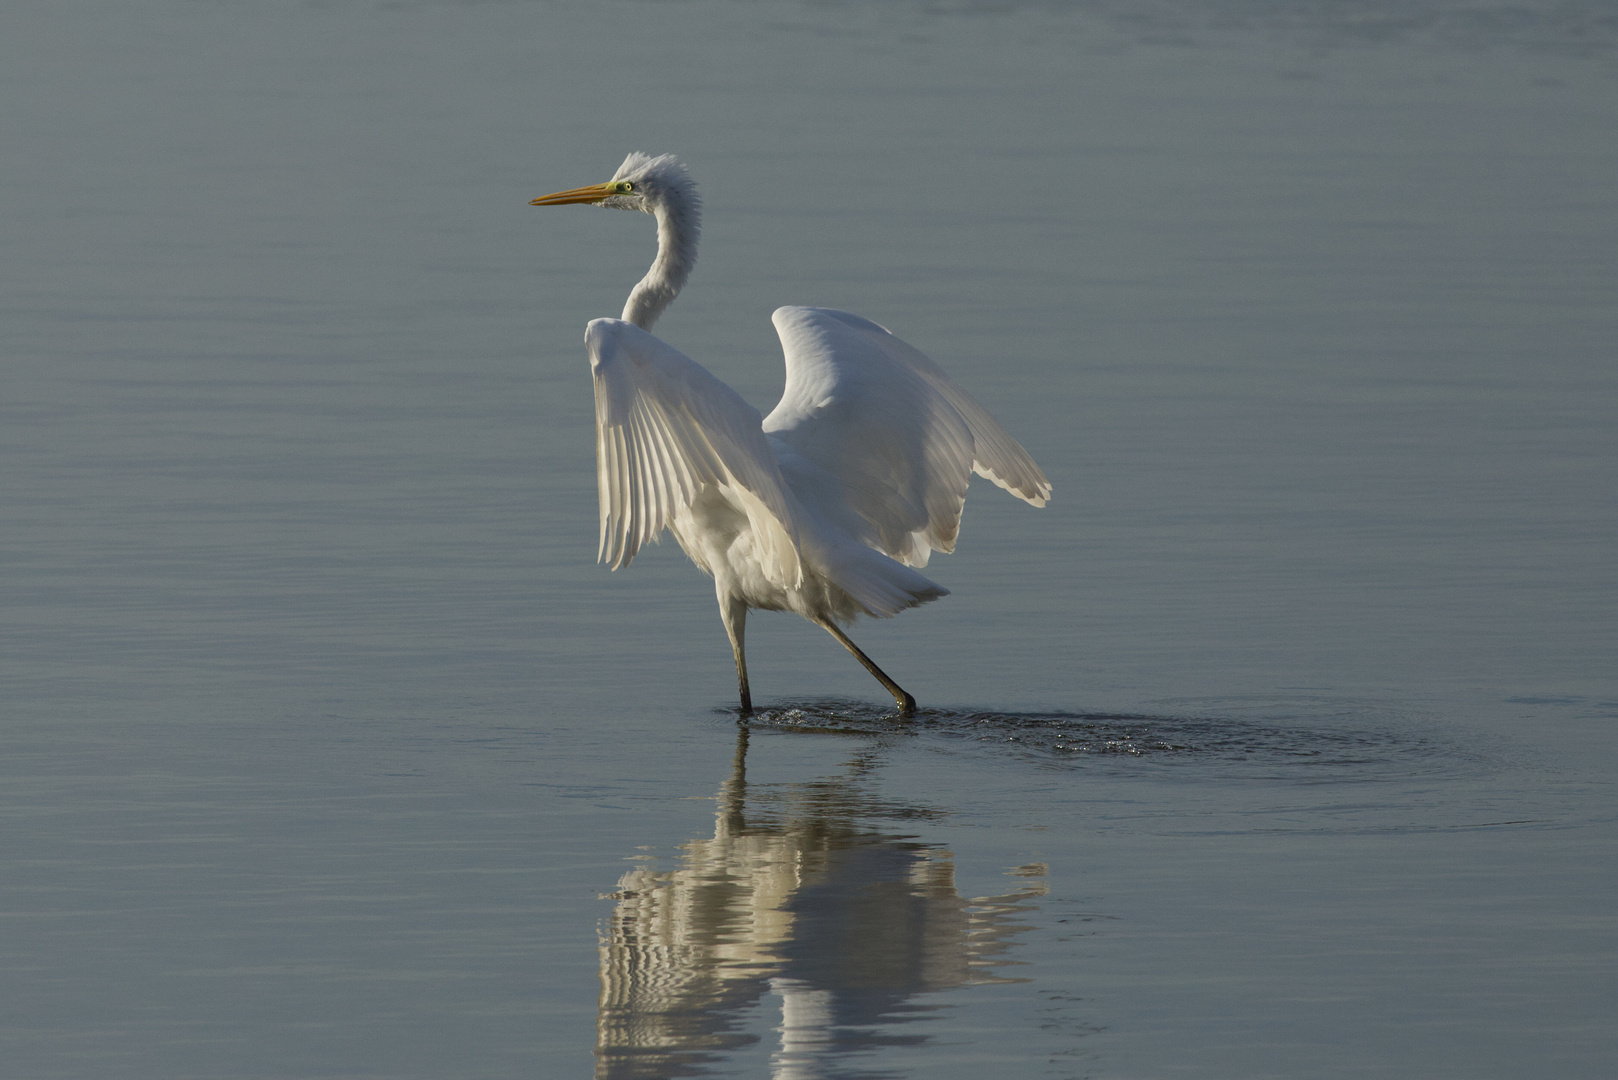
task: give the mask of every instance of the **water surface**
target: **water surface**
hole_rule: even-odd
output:
[[[27,1077],[963,1076],[1611,1076],[1618,683],[1614,389],[1618,283],[1618,29],[1603,4],[1262,4],[198,3],[13,5],[0,40],[4,273],[0,812],[0,1054]],[[629,149],[682,154],[707,200],[702,261],[658,331],[767,410],[781,386],[769,311],[783,302],[845,307],[881,322],[940,361],[1026,445],[1056,485],[1041,512],[975,484],[958,552],[927,569],[952,596],[852,636],[923,703],[908,724],[825,633],[790,617],[754,617],[748,649],[760,714],[738,726],[729,656],[707,584],[669,544],[614,575],[591,564],[597,526],[583,323],[616,312],[653,251],[642,216],[527,207],[533,195],[607,178]]]

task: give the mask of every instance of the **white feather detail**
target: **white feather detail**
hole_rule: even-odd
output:
[[[763,422],[764,430],[799,453],[838,488],[816,501],[822,506],[845,506],[858,520],[845,523],[860,541],[909,566],[925,567],[933,550],[949,553],[954,547],[970,476],[973,471],[1035,506],[1045,505],[1052,486],[1025,450],[933,361],[874,322],[837,310],[783,306],[772,315],[785,353],[786,388],[779,404]]]
[[[803,579],[795,518],[775,456],[763,433],[759,412],[694,361],[640,328],[622,320],[600,319],[590,322],[585,339],[592,366],[596,405],[600,535],[599,560],[616,569],[628,565],[644,544],[654,540],[710,486],[720,489],[747,514],[760,567],[767,580],[782,589],[798,589]]]

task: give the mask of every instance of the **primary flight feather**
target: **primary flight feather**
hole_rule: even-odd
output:
[[[746,613],[751,609],[793,611],[828,630],[880,681],[907,715],[916,702],[839,629],[857,616],[888,617],[948,593],[918,572],[934,551],[953,551],[970,475],[975,472],[1034,506],[1044,506],[1052,487],[1027,452],[933,361],[877,324],[842,311],[784,306],[772,316],[786,357],[786,386],[781,400],[767,418],[698,364],[648,331],[679,292],[694,265],[700,228],[700,201],[688,172],[675,157],[631,153],[610,181],[536,198],[531,205],[588,204],[647,212],[657,219],[658,253],[648,273],[631,291],[621,318],[592,320],[585,337],[595,385],[601,560],[617,570],[666,528],[715,584],[722,619],[733,647],[742,711],[752,711],[744,644]]]

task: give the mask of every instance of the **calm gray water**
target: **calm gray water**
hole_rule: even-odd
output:
[[[0,468],[0,1072],[27,1078],[986,1077],[1608,1077],[1618,1073],[1618,799],[1618,356],[1618,22],[1603,2],[837,4],[21,1],[0,16],[0,246],[4,246]],[[884,712],[882,691],[822,631],[789,616],[755,616],[748,650],[761,715],[738,727],[730,657],[707,584],[670,543],[614,575],[597,566],[591,392],[580,338],[587,319],[616,313],[653,252],[644,216],[526,206],[536,194],[606,179],[629,149],[682,154],[708,204],[702,262],[658,332],[767,410],[781,385],[770,311],[782,302],[844,307],[878,320],[940,361],[1025,443],[1057,487],[1041,512],[975,484],[959,552],[928,569],[954,595],[853,636],[923,703],[909,725]]]

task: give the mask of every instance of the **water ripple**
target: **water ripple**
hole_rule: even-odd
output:
[[[923,709],[908,721],[893,711],[862,702],[826,699],[782,704],[754,713],[750,727],[783,732],[933,739],[948,744],[971,744],[1053,765],[1131,767],[1130,762],[1169,767],[1189,765],[1245,777],[1284,775],[1295,780],[1341,781],[1375,777],[1472,774],[1484,766],[1485,755],[1447,742],[1425,725],[1366,706],[1312,707],[1277,709],[1275,703],[1251,702],[1244,707],[1174,714],[1068,711],[1011,712],[985,709]]]

